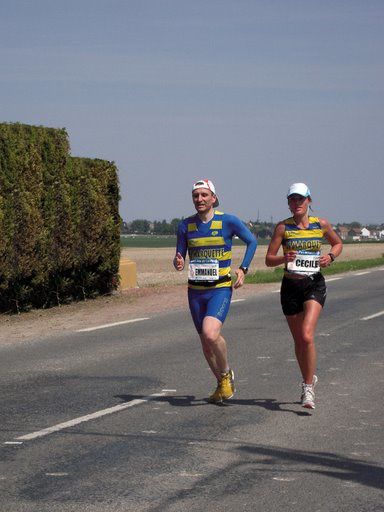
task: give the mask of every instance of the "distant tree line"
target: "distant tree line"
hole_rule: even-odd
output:
[[[144,219],[136,219],[130,222],[123,221],[121,227],[121,234],[140,234],[151,235],[149,234],[158,235],[176,235],[177,231],[178,225],[182,219],[180,218],[175,218],[168,222],[166,220],[158,221],[151,221]],[[272,223],[264,222],[254,222],[250,221],[244,223],[255,235],[261,238],[267,238],[271,236],[273,232],[274,226]]]
[[[150,221],[143,219],[136,219],[131,222],[122,222],[121,231],[122,234],[143,234],[166,235],[173,235],[177,234],[178,225],[182,219],[178,218],[175,218],[168,222],[166,220],[158,221]]]
[[[168,222],[166,220],[158,221],[151,221],[144,219],[136,219],[130,222],[123,221],[121,225],[121,234],[169,235],[176,235],[179,222],[183,219],[175,218]],[[244,223],[258,238],[267,239],[271,238],[275,227],[275,223],[264,221],[253,221],[244,222]],[[337,231],[341,226],[349,230],[360,230],[363,226],[358,221],[354,221],[350,223],[337,224],[335,227]],[[367,225],[366,227],[371,230],[380,230],[384,229],[384,224]]]

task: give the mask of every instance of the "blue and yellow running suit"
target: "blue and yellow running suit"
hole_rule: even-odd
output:
[[[202,324],[205,316],[213,316],[223,323],[227,315],[229,309],[232,291],[231,270],[232,248],[232,238],[237,235],[247,246],[241,266],[249,267],[257,246],[257,242],[254,236],[246,226],[235,216],[215,211],[214,216],[209,223],[203,223],[197,214],[187,218],[180,222],[177,235],[177,250],[185,259],[188,251],[189,260],[210,260],[218,261],[219,269],[219,278],[216,280],[196,281],[188,279],[188,296],[191,313],[196,329],[200,333],[202,329]]]

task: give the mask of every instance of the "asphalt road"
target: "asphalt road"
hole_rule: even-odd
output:
[[[309,412],[299,406],[300,380],[289,333],[280,309],[278,293],[270,292],[233,304],[224,329],[236,378],[237,394],[226,406],[209,405],[205,399],[215,386],[204,360],[188,312],[163,314],[139,322],[87,332],[76,332],[53,338],[0,347],[1,418],[0,435],[0,510],[6,512],[106,512],[261,511],[265,512],[309,510],[313,512],[384,511],[384,469],[383,412],[384,355],[383,348],[384,320],[384,310],[384,267],[366,272],[346,274],[328,282],[328,298],[318,329],[318,368],[317,409]]]

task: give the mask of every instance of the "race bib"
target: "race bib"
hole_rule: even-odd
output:
[[[320,252],[298,251],[296,254],[294,261],[288,263],[287,268],[288,272],[299,274],[310,275],[316,273],[320,271]]]
[[[195,259],[190,261],[189,265],[189,269],[188,278],[195,281],[215,281],[219,279],[219,264],[218,260],[212,259]]]

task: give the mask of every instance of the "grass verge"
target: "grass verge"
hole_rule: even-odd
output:
[[[335,262],[329,267],[323,268],[322,271],[324,275],[331,275],[351,271],[361,270],[378,266],[384,265],[384,257],[377,258],[354,260],[339,262]],[[281,281],[283,274],[283,268],[276,268],[270,271],[257,271],[246,276],[246,283],[250,284],[263,283],[269,283]]]

